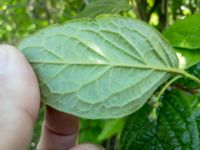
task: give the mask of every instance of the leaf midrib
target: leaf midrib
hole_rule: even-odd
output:
[[[91,65],[91,66],[95,65],[102,66],[119,67],[130,68],[147,69],[151,69],[159,71],[169,72],[183,75],[185,74],[185,71],[179,68],[167,67],[163,66],[163,67],[147,65],[140,65],[128,64],[112,63],[96,63],[92,62],[94,63],[78,62],[53,62],[37,61],[28,61],[32,64],[45,64],[62,65],[80,65],[85,66],[83,65],[87,66]]]

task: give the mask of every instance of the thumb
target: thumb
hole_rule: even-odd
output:
[[[37,81],[32,69],[23,56],[17,49],[11,46],[7,45],[0,45],[0,134],[0,149],[5,150],[16,150],[18,149],[23,150],[27,149],[29,143],[31,139],[34,123],[38,113],[40,96]]]

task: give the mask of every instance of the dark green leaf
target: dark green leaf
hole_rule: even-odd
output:
[[[110,16],[102,16],[95,19],[80,19],[69,22],[63,25],[47,28],[24,40],[18,47],[22,51],[34,68],[40,81],[40,86],[44,103],[62,111],[82,117],[89,118],[118,118],[129,114],[139,109],[149,98],[160,85],[173,75],[172,72],[179,73],[177,58],[172,48],[158,32],[143,22],[124,17]]]
[[[187,149],[194,150],[199,150],[199,137],[198,126],[195,119],[196,119],[187,98],[182,92],[178,91],[174,91],[171,93],[167,93],[162,101],[163,105],[158,112],[158,116],[156,120],[152,121],[148,117],[152,109],[148,104],[141,109],[137,112],[132,115],[127,121],[122,133],[121,138],[121,150],[133,150],[137,149],[150,150],[189,150]]]
[[[195,117],[198,128],[199,134],[199,140],[200,138],[200,96],[194,96],[193,99],[193,106],[192,104],[193,108],[192,111],[193,109],[193,116]]]

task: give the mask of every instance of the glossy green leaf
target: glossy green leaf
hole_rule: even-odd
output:
[[[198,150],[200,147],[199,142],[199,138],[198,123],[196,122],[196,118],[189,102],[189,100],[182,92],[178,91],[174,91],[166,94],[162,102],[163,104],[159,111],[158,110],[157,119],[153,120],[153,121],[149,119],[149,115],[152,109],[148,104],[143,107],[137,112],[132,115],[127,121],[122,133],[121,137],[120,146],[121,150],[132,150],[136,149],[151,150],[189,150],[187,149],[194,150]]]
[[[128,0],[100,0],[93,2],[89,4],[89,5],[85,7],[83,11],[77,16],[79,17],[94,17],[100,14],[115,14],[128,9],[130,8],[130,6],[128,2]]]
[[[178,53],[184,57],[180,57],[182,65],[182,67],[187,68],[199,62],[200,60],[200,24],[199,26],[200,18],[200,13],[193,15],[185,18],[185,19],[178,21],[167,29],[164,33],[164,34],[169,41]]]
[[[95,19],[80,19],[69,22],[63,25],[51,27],[44,29],[24,40],[18,47],[27,58],[34,68],[40,82],[42,97],[43,102],[61,111],[65,112],[86,118],[116,118],[125,116],[138,110],[149,98],[159,86],[175,73],[179,73],[177,58],[172,48],[158,32],[151,27],[141,21],[135,20],[129,18],[113,16],[101,16]]]
[[[190,50],[192,49],[182,48],[174,48],[176,52],[179,59],[179,63],[181,68],[188,68],[192,66],[193,66],[199,62],[200,62],[200,49]]]
[[[185,18],[185,19],[177,21],[177,22],[167,29],[164,33],[164,34],[173,46],[176,47],[192,49],[199,49],[200,47],[200,28],[199,24],[200,20],[200,13],[193,15]]]

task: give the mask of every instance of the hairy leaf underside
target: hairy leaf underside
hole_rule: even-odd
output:
[[[63,25],[49,27],[40,31],[24,40],[18,47],[27,58],[34,68],[40,82],[42,97],[43,102],[61,111],[85,118],[91,118],[95,119],[102,118],[116,118],[124,116],[134,112],[140,108],[163,82],[173,75],[169,70],[178,68],[178,63],[177,58],[172,48],[156,30],[144,23],[140,21],[118,16],[101,16],[94,19],[79,19],[68,22]]]

